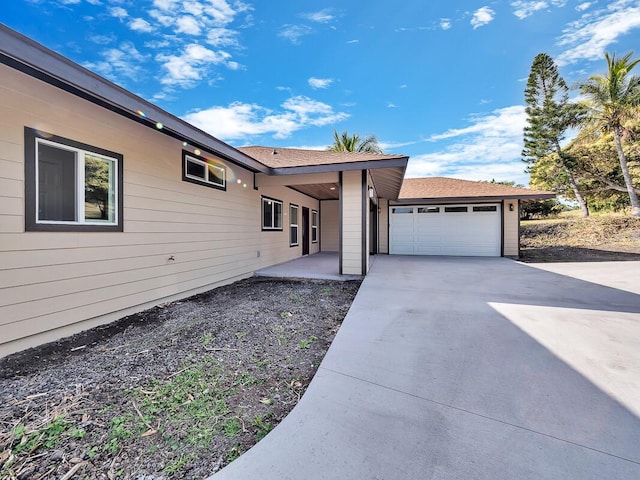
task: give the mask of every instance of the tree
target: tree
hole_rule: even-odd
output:
[[[340,136],[334,128],[334,143],[326,149],[333,151],[344,152],[375,153],[383,153],[381,148],[378,144],[377,139],[373,134],[362,139],[358,134],[349,135],[347,131],[344,131]]]
[[[572,170],[570,160],[565,154],[560,146],[566,132],[569,128],[578,124],[582,115],[582,108],[577,104],[571,104],[568,100],[568,88],[563,78],[559,75],[558,70],[552,58],[544,53],[540,53],[533,60],[525,91],[527,125],[524,129],[524,148],[522,152],[523,161],[532,165],[553,153],[563,171],[572,191],[582,210],[583,217],[587,217],[589,213],[587,203],[579,188],[578,183]]]
[[[589,114],[586,120],[588,125],[593,126],[601,130],[613,132],[617,155],[625,185],[628,193],[633,215],[640,216],[640,202],[634,189],[625,154],[623,150],[622,141],[624,132],[623,123],[630,118],[637,114],[637,108],[640,104],[640,76],[629,76],[631,70],[639,63],[640,59],[632,60],[633,51],[621,58],[617,58],[615,52],[613,55],[605,54],[608,70],[607,75],[593,75],[585,82],[579,85],[580,90],[589,99]]]

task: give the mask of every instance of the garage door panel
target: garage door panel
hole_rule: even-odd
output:
[[[501,236],[501,221],[500,208],[498,204],[477,206],[467,205],[414,206],[391,209],[390,217],[390,253],[395,254],[474,256],[500,256]]]

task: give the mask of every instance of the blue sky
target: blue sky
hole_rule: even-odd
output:
[[[333,130],[376,135],[386,152],[410,155],[407,176],[447,176],[476,180],[513,180],[527,185],[528,181],[520,155],[525,120],[523,90],[535,54],[545,51],[559,63],[561,73],[570,84],[605,70],[604,51],[625,53],[640,45],[640,2],[636,0],[589,1],[547,0],[474,1],[470,0],[428,1],[347,0],[342,2],[274,0],[258,2],[226,0],[5,0],[0,15],[1,22],[233,145],[260,145],[322,149],[331,143]]]

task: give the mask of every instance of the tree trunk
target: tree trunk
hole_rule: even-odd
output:
[[[632,209],[631,215],[636,216],[640,216],[640,202],[634,189],[624,153],[622,148],[622,144],[621,140],[622,134],[620,127],[614,127],[614,137],[619,161],[629,196]]]
[[[565,171],[568,177],[569,182],[578,203],[579,203],[582,213],[582,217],[585,218],[589,217],[589,212],[588,205],[585,199],[579,190],[576,180],[571,171],[565,165],[564,167]]]
[[[565,158],[559,143],[556,138],[555,145],[557,154],[564,169],[566,173],[571,187],[573,191],[575,197],[580,206],[583,218],[589,217],[589,210],[588,205],[586,200],[579,190],[577,182],[572,172],[569,168],[566,163]]]

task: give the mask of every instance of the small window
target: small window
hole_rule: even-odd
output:
[[[497,206],[493,205],[484,205],[480,206],[474,206],[473,208],[473,212],[496,212],[497,210]]]
[[[25,231],[77,231],[81,230],[102,231],[122,231],[122,180],[123,156],[119,154],[64,138],[38,132],[25,127]]]
[[[312,210],[311,234],[312,243],[317,243],[318,241],[318,213],[316,210]]]
[[[214,160],[208,159],[183,151],[183,180],[218,189],[226,190],[226,168],[221,164]]]
[[[413,207],[395,207],[393,208],[392,209],[392,213],[395,214],[412,214],[413,212]]]
[[[299,209],[298,205],[290,204],[290,246],[298,246],[299,242],[298,238],[299,226],[298,213]]]
[[[282,231],[283,227],[282,218],[282,211],[283,205],[282,201],[266,197],[262,197],[262,230],[277,230]]]
[[[468,207],[466,206],[452,206],[450,207],[445,207],[445,213],[457,213],[468,212]]]
[[[418,209],[418,213],[420,214],[429,213],[439,213],[440,211],[440,207],[419,207]]]

